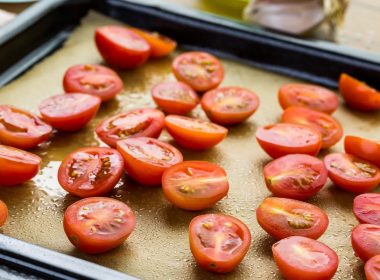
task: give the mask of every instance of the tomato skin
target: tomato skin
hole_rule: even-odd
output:
[[[162,187],[165,197],[174,205],[179,208],[191,211],[203,210],[211,207],[227,195],[229,188],[229,184],[225,170],[217,165],[204,161],[184,161],[184,162],[174,165],[165,171],[162,177]],[[209,178],[212,180],[216,180],[213,185],[205,183],[198,183],[203,180],[205,181]],[[179,190],[173,182],[180,182]],[[200,193],[199,193],[195,190],[200,190]],[[199,182],[195,180],[199,178]],[[206,190],[210,190],[207,194]],[[211,172],[212,176],[209,175]]]
[[[258,108],[260,103],[259,99],[255,93],[247,89],[239,87],[221,87],[205,93],[202,98],[201,103],[203,109],[212,122],[222,125],[231,125],[240,123],[249,118]]]
[[[322,145],[322,141],[320,133],[314,128],[299,124],[281,123],[280,124],[276,124],[259,127],[256,132],[256,138],[261,147],[267,154],[273,158],[277,158],[289,154],[307,154],[315,157],[319,152]]]
[[[115,148],[117,141],[123,140],[132,137],[147,137],[158,138],[164,126],[164,114],[159,110],[148,108],[143,109],[136,109],[125,112],[106,119],[97,126],[96,131],[99,138],[108,145]]]
[[[2,201],[0,199],[0,227],[4,225],[8,217],[8,208],[6,204]]]
[[[125,27],[117,26],[103,26],[96,29],[95,34],[95,42],[98,49],[104,60],[109,64],[117,67],[121,69],[133,69],[143,64],[148,58],[151,52],[151,48],[147,41],[139,35]]]
[[[64,131],[68,131],[70,132],[79,130],[85,126],[96,114],[101,104],[101,99],[98,97],[86,94],[77,93],[68,95],[58,95],[52,96],[44,100],[39,106],[40,113],[44,121],[45,121],[55,128]]]
[[[216,124],[198,119],[195,119],[187,117],[174,115],[168,115],[165,119],[165,125],[166,129],[169,133],[175,140],[179,144],[185,148],[192,150],[205,150],[211,148],[219,143],[227,136],[228,130],[225,128]]]
[[[160,185],[163,173],[166,170],[172,166],[183,161],[183,157],[180,151],[171,145],[153,138],[143,137],[136,137],[123,140],[117,142],[117,148],[125,160],[125,169],[129,175],[136,181],[147,186],[155,186]]]
[[[328,280],[332,279],[336,272],[338,267],[339,261],[337,254],[332,249],[320,242],[309,238],[298,236],[293,236],[279,241],[272,246],[272,250],[275,262],[284,278],[290,280]]]
[[[115,71],[107,67],[95,64],[78,64],[80,65],[75,65],[67,69],[64,76],[63,81],[63,86],[66,93],[86,93],[101,98],[102,101],[105,102],[115,97],[118,93],[122,91],[123,87],[123,82]]]
[[[318,207],[308,203],[292,199],[271,197],[265,199],[259,206],[256,211],[257,220],[261,227],[271,236],[278,240],[291,236],[302,236],[314,239],[318,239],[327,229],[329,222],[328,215]]]
[[[134,214],[130,208],[123,202],[111,198],[99,197],[91,197],[82,199],[74,203],[67,208],[64,214],[63,224],[65,232],[71,243],[81,251],[90,254],[96,254],[105,252],[119,246],[127,239],[134,229],[136,224],[136,219]],[[112,214],[114,218],[113,221],[110,221]],[[104,224],[108,222],[108,227]],[[99,230],[103,233],[98,234]]]
[[[2,144],[22,149],[32,149],[48,139],[52,133],[52,127],[44,122],[36,116],[28,112],[9,105],[0,105],[0,141]]]
[[[178,80],[187,84],[191,87],[198,92],[204,92],[212,89],[217,87],[222,81],[224,77],[224,70],[222,65],[218,59],[212,55],[204,52],[187,52],[183,53],[175,58],[172,64],[172,70],[177,80]]]
[[[283,109],[294,106],[299,107],[304,107],[329,114],[331,114],[338,108],[339,104],[339,100],[337,95],[333,92],[326,88],[320,86],[309,84],[287,84],[282,86],[279,90],[278,95],[279,103]]]
[[[83,198],[104,195],[111,191],[115,186],[121,177],[123,172],[123,168],[124,162],[122,157],[119,152],[111,148],[99,147],[84,147],[76,150],[67,156],[62,162],[58,171],[58,180],[63,189],[73,195],[78,196]]]
[[[355,193],[364,193],[370,191],[376,187],[380,182],[380,170],[374,165],[366,161],[349,154],[333,153],[328,155],[324,158],[324,162],[327,169],[329,178],[333,181],[334,184],[343,189]]]
[[[165,113],[170,114],[181,115],[185,115],[189,113],[196,107],[199,102],[199,97],[190,86],[181,82],[170,81],[166,81],[158,84],[153,87],[151,93],[154,101]]]
[[[371,224],[375,224],[380,226],[380,194],[374,193],[366,193],[357,196],[354,198],[353,207],[353,211],[355,216],[360,223]]]
[[[177,46],[177,42],[171,39],[156,32],[152,32],[136,28],[134,28],[130,27],[129,29],[134,32],[136,33],[146,40],[150,46],[151,50],[150,55],[151,58],[159,58],[164,57],[168,55],[172,52],[174,51]]]
[[[379,240],[380,232],[380,226],[376,225],[366,224],[359,224],[354,228],[352,232],[351,239],[352,246],[356,255],[361,259],[365,261],[375,256],[380,254],[380,238]]]
[[[301,107],[289,107],[283,112],[281,121],[287,123],[303,124],[312,127],[316,129],[321,133],[322,137],[322,149],[328,148],[334,145],[342,138],[343,134],[343,129],[339,122],[329,115],[325,113]]]
[[[354,155],[370,162],[380,167],[380,142],[359,137],[355,136],[346,136],[344,141],[344,145],[345,151],[346,153]]]
[[[367,261],[364,268],[366,279],[367,280],[376,280],[380,279],[380,255],[376,255]]]
[[[251,235],[247,226],[241,221],[231,216],[216,214],[205,214],[193,218],[189,227],[189,239],[191,251],[198,265],[206,270],[219,273],[227,273],[231,271],[242,261],[249,249],[251,241]],[[201,242],[199,233],[202,232],[211,236],[210,240],[219,233],[222,234],[230,231],[234,232],[233,234],[240,239],[241,243],[232,253],[227,253],[215,251],[215,248],[205,248]],[[223,257],[218,255],[224,253]]]
[[[307,199],[318,193],[320,189],[324,186],[327,180],[327,170],[324,165],[323,161],[319,160],[318,158],[302,154],[291,154],[276,159],[267,164],[264,168],[264,174],[265,182],[268,188],[274,195],[274,196],[288,198],[303,200]]]
[[[33,178],[38,172],[42,161],[40,157],[31,153],[15,148],[7,146],[0,145],[0,186],[10,186],[20,184]]]
[[[339,89],[346,103],[352,108],[358,110],[367,112],[368,111],[373,111],[380,110],[380,92],[360,81],[344,73],[340,75],[339,85]]]

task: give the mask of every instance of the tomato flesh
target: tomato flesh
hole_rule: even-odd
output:
[[[196,107],[199,102],[199,98],[192,88],[182,82],[166,81],[167,82],[162,82],[156,85],[152,88],[152,96],[154,101],[165,113],[179,115],[186,115]]]
[[[124,203],[111,198],[99,197],[92,197],[80,200],[72,204],[66,209],[63,222],[65,233],[72,244],[85,253],[94,254],[105,252],[110,250],[122,244],[132,232],[134,230],[136,222],[135,216],[131,209]]]
[[[272,250],[275,262],[285,279],[294,280],[327,280],[332,279],[336,272],[338,267],[339,261],[337,254],[332,249],[320,242],[306,237],[297,236],[293,236],[279,241],[272,246]]]
[[[325,167],[323,162],[317,158],[308,155],[296,154],[291,154],[279,158],[267,164],[264,168],[264,172],[265,182],[268,188],[275,196],[303,200],[311,197],[318,193],[321,188],[325,185],[327,178],[327,170]]]
[[[306,154],[314,156],[318,154],[321,148],[322,144],[321,134],[315,129],[304,125],[287,123],[282,123],[280,124],[275,124],[262,127],[259,127],[256,133],[256,139],[266,153],[273,158],[277,158],[289,154]]]
[[[227,136],[228,130],[225,128],[216,124],[198,119],[191,118],[183,116],[170,115],[165,118],[165,126],[170,135],[174,138],[177,143],[186,148],[192,150],[203,150],[208,149],[218,144]]]
[[[380,225],[363,224],[359,224],[354,228],[352,232],[351,239],[352,246],[356,255],[364,261],[366,261],[371,258],[375,256],[380,254]]]
[[[251,235],[247,226],[241,221],[231,216],[216,214],[205,214],[207,215],[196,216],[191,222],[189,228],[190,249],[198,265],[204,269],[214,272],[225,273],[232,271],[243,259],[248,251],[251,241]]]
[[[355,193],[362,193],[367,192],[375,188],[380,182],[380,170],[376,166],[371,163],[349,154],[333,153],[326,156],[324,160],[325,165],[328,171],[328,177],[332,180],[334,184],[343,189]]]
[[[171,145],[153,138],[143,137],[136,137],[127,139],[117,142],[117,148],[125,160],[125,169],[129,176],[141,184],[149,186],[155,186],[161,184],[162,176],[165,170],[178,163],[182,162],[183,158],[181,152]]]
[[[0,227],[4,225],[8,217],[8,208],[6,204],[2,201],[0,199]]]
[[[61,164],[58,173],[58,180],[61,186],[68,192],[72,194],[83,198],[87,197],[103,195],[111,191],[115,186],[121,177],[123,170],[124,161],[120,153],[113,149],[102,147],[88,147],[76,150],[65,158]]]
[[[96,132],[99,138],[108,145],[112,147],[116,147],[116,142],[131,137],[147,137],[158,138],[164,126],[164,115],[160,110],[146,108],[148,109],[137,109],[128,111],[114,116],[105,120],[96,128]]]
[[[366,277],[366,280],[376,280],[380,279],[380,255],[376,255],[367,261],[364,268]]]
[[[239,87],[221,87],[205,93],[202,98],[201,103],[203,109],[212,122],[222,125],[231,125],[240,123],[247,119],[256,111],[259,106],[260,101],[255,93],[247,89]]]
[[[345,152],[361,158],[370,162],[380,167],[380,142],[359,137],[355,136],[346,136],[345,139],[344,144]]]
[[[356,196],[353,203],[353,211],[355,216],[360,223],[371,224],[375,224],[380,226],[380,194],[370,193],[367,193]]]
[[[209,162],[201,161],[186,161],[175,165],[166,170],[162,178],[162,186],[164,195],[171,203],[180,208],[193,211],[206,209],[211,207],[227,195],[229,188],[228,178],[225,170],[218,166]]]
[[[180,55],[175,58],[172,64],[172,69],[175,76],[178,80],[187,84],[192,87],[195,91],[204,92],[212,89],[217,87],[222,81],[224,77],[224,70],[222,65],[218,59],[212,55],[204,52],[187,52]]]

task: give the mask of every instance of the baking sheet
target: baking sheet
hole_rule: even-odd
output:
[[[160,188],[149,188],[140,186],[124,177],[110,195],[125,202],[135,211],[137,218],[137,227],[124,245],[110,252],[96,256],[86,255],[76,250],[65,236],[62,225],[63,213],[66,207],[78,199],[64,192],[57,182],[56,173],[61,160],[70,152],[79,147],[101,144],[94,134],[94,128],[105,117],[133,108],[154,107],[150,94],[150,88],[157,82],[174,79],[170,69],[170,65],[172,57],[149,62],[139,69],[119,73],[125,83],[124,91],[115,100],[103,105],[96,118],[83,130],[77,133],[58,133],[46,144],[34,151],[44,159],[40,174],[32,181],[16,187],[1,188],[0,197],[9,206],[10,218],[2,230],[4,234],[35,244],[84,259],[145,279],[282,279],[272,259],[270,247],[275,242],[257,224],[254,210],[264,198],[270,195],[265,186],[261,169],[270,159],[256,143],[254,135],[256,127],[278,121],[282,111],[277,101],[277,90],[282,84],[297,81],[286,77],[259,70],[223,59],[226,77],[222,85],[237,85],[253,89],[259,96],[262,103],[257,113],[244,124],[230,128],[228,137],[219,146],[204,152],[191,152],[182,150],[186,160],[209,160],[226,168],[230,183],[229,196],[208,211],[192,212],[183,211],[172,206],[165,200]],[[37,65],[18,79],[0,90],[0,103],[14,105],[36,113],[39,102],[48,96],[63,92],[61,82],[65,70],[74,64],[103,62],[93,43],[93,33],[96,26],[118,23],[95,12],[90,12],[62,48]],[[234,272],[221,276],[203,271],[196,266],[188,246],[188,224],[193,217],[203,213],[225,213],[243,220],[250,228],[253,240],[247,256]],[[357,223],[351,211],[353,195],[339,190],[329,183],[311,202],[319,206],[329,214],[330,226],[320,240],[335,250],[340,257],[340,267],[334,279],[364,279],[362,262],[354,256],[350,243],[350,231]],[[353,134],[374,138],[380,133],[378,122],[380,114],[362,114],[350,111],[343,106],[333,115],[344,125],[346,134]],[[205,118],[198,107],[192,115]],[[170,141],[168,134],[163,133],[160,139]],[[333,150],[339,151],[343,148],[340,142]]]

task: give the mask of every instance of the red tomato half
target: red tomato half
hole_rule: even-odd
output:
[[[131,137],[147,137],[158,138],[163,128],[165,115],[161,111],[154,109],[147,108],[145,109],[135,109],[119,114],[107,119],[100,123],[96,129],[96,132],[99,138],[108,145],[112,147],[116,147],[116,142]]]
[[[252,115],[256,111],[259,106],[259,99],[256,94],[249,90],[239,87],[222,87],[207,92],[202,98],[201,103],[203,109],[212,122],[223,125],[229,125],[241,123]]]
[[[361,224],[362,223],[371,224],[375,224],[380,226],[380,194],[372,193],[367,193],[356,196],[353,203],[353,211],[355,216]]]
[[[122,244],[133,231],[136,223],[135,215],[125,203],[111,198],[99,197],[92,197],[79,200],[68,207],[65,212],[63,223],[65,232],[71,243],[83,252],[91,254],[101,253],[112,249]]]
[[[208,214],[195,217],[191,222],[189,228],[189,238],[191,251],[198,265],[204,269],[214,272],[225,273],[232,271],[243,259],[248,251],[251,241],[251,235],[247,226],[241,221],[231,216],[216,214]]]
[[[336,94],[328,89],[320,86],[309,84],[287,84],[282,86],[279,90],[278,96],[280,104],[283,109],[294,106],[301,107],[305,107],[311,109],[329,114],[331,114],[337,109],[339,104],[339,100]]]
[[[67,95],[56,95],[43,100],[39,107],[39,110],[43,119],[55,128],[64,131],[76,131],[82,128],[96,115],[101,103],[101,98],[87,94],[75,93]]]
[[[343,135],[343,131],[342,127],[334,118],[327,114],[306,108],[300,107],[290,107],[285,110],[282,115],[282,122],[289,123],[303,124],[312,127],[316,129],[321,133],[322,137],[322,148],[328,148],[334,145],[341,139]]]
[[[146,137],[136,137],[123,140],[117,142],[117,148],[125,160],[125,169],[132,178],[143,185],[153,186],[161,184],[162,176],[165,170],[178,163],[182,162],[183,158],[181,152],[171,145],[155,139]]]
[[[177,80],[181,81],[189,85],[195,90],[199,92],[204,92],[212,89],[217,87],[222,81],[224,77],[224,70],[222,65],[218,59],[212,55],[204,52],[187,52],[180,55],[175,58],[172,64],[172,70]]]
[[[291,236],[302,236],[317,239],[326,231],[329,223],[328,216],[318,207],[308,203],[296,200],[284,198],[269,197],[264,200],[256,210],[257,221],[264,230],[273,237],[278,240]]]
[[[169,114],[184,115],[188,114],[192,110],[196,107],[199,102],[199,98],[192,88],[182,82],[166,81],[158,84],[153,87],[151,92],[154,102],[165,112]]]
[[[338,267],[339,261],[337,254],[334,251],[324,244],[318,241],[309,238],[298,236],[293,236],[279,241],[272,246],[272,250],[275,262],[284,277],[289,280],[328,280],[332,279],[336,272]]]
[[[267,164],[264,168],[264,175],[266,184],[268,188],[275,196],[303,200],[313,196],[325,185],[327,178],[327,170],[325,167],[323,162],[317,158],[308,155],[300,154],[291,154],[279,158]]]
[[[275,124],[262,127],[259,127],[256,133],[256,139],[265,152],[273,158],[277,158],[289,154],[306,154],[314,156],[318,154],[322,145],[321,135],[315,128],[298,124],[282,123],[280,124]]]
[[[346,136],[345,139],[344,143],[345,151],[346,153],[354,155],[370,162],[380,167],[380,142],[373,140],[365,139],[360,137],[352,136]]]
[[[122,175],[124,162],[122,156],[115,149],[100,147],[90,147],[79,149],[68,155],[61,164],[58,173],[58,180],[60,184],[67,192],[80,197],[87,197],[105,195],[113,189]]]
[[[6,204],[2,201],[0,199],[0,227],[4,225],[8,217],[8,208]]]
[[[165,126],[167,130],[174,139],[182,146],[188,149],[195,150],[204,150],[212,147],[216,145],[222,141],[226,136],[229,131],[225,128],[216,124],[198,119],[191,118],[182,116],[170,115],[165,118]]]
[[[52,127],[44,122],[36,116],[26,111],[7,105],[0,105],[0,143],[22,149],[30,149],[34,148],[41,143],[47,140],[51,135],[52,131]]]
[[[325,165],[328,171],[328,175],[335,185],[345,190],[355,193],[362,193],[370,191],[376,187],[380,182],[380,170],[374,165],[366,161],[349,154],[334,153],[326,156],[324,160]]]
[[[85,93],[100,97],[103,101],[107,101],[115,97],[118,93],[122,91],[123,87],[123,82],[117,74],[112,69],[100,65],[92,64],[81,64],[70,67],[66,72],[64,76],[63,82],[63,86],[66,93]]]
[[[11,147],[0,145],[0,185],[4,186],[15,185],[20,184],[33,178],[38,173],[42,159],[40,157],[31,153]]]
[[[373,257],[367,261],[364,268],[366,277],[366,280],[379,280],[380,278],[380,255],[378,255]]]
[[[363,224],[359,224],[353,229],[351,237],[352,246],[354,250],[356,255],[364,261],[366,261],[371,258],[375,256],[380,254],[380,225]]]
[[[180,208],[187,210],[202,210],[211,207],[228,194],[229,186],[228,179],[225,170],[218,166],[209,162],[201,161],[186,161],[175,165],[166,170],[162,178],[162,186],[164,195],[171,203]]]
[[[340,77],[339,84],[339,89],[344,99],[349,106],[355,109],[363,111],[372,111],[380,109],[380,92],[360,81],[348,75],[343,73]]]
[[[96,29],[95,34],[95,40],[97,48],[105,61],[109,64],[122,69],[135,68],[143,64],[148,58],[151,51],[151,47],[145,39],[136,33],[124,27],[118,26],[103,26]]]

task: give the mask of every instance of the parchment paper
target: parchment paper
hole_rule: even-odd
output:
[[[74,248],[65,236],[62,225],[62,216],[66,207],[78,199],[64,192],[57,183],[56,174],[61,160],[75,148],[100,144],[93,131],[99,121],[106,117],[131,108],[155,107],[149,95],[151,86],[163,80],[174,79],[170,69],[171,58],[151,61],[137,70],[119,72],[125,83],[125,89],[115,100],[103,105],[96,119],[82,131],[70,134],[57,133],[49,143],[34,151],[45,159],[40,173],[34,180],[19,186],[0,189],[0,197],[9,206],[10,218],[2,230],[6,235],[119,270],[143,279],[281,279],[271,255],[271,246],[274,241],[257,224],[254,210],[264,198],[270,195],[265,186],[261,169],[270,159],[259,147],[254,137],[256,127],[278,121],[282,111],[277,101],[277,90],[281,85],[295,80],[235,63],[223,59],[226,75],[223,85],[238,85],[254,90],[262,100],[258,112],[244,124],[230,128],[228,137],[218,146],[205,152],[190,152],[182,149],[186,160],[198,159],[211,161],[224,167],[228,173],[230,184],[229,195],[210,210],[201,212],[186,212],[171,206],[165,199],[160,188],[141,187],[123,177],[111,196],[127,203],[137,214],[137,227],[125,244],[111,252],[95,256],[83,254]],[[96,50],[93,40],[94,29],[98,26],[118,23],[101,15],[91,12],[74,32],[64,46],[14,82],[0,90],[0,103],[14,105],[37,113],[38,103],[48,96],[63,92],[61,83],[64,72],[70,66],[80,63],[101,63],[102,59]],[[226,213],[243,220],[250,228],[253,240],[247,256],[234,272],[226,275],[217,275],[203,271],[196,266],[188,246],[188,224],[193,217],[203,213]],[[329,183],[311,202],[319,206],[329,214],[330,225],[327,231],[320,239],[338,253],[340,260],[339,269],[334,279],[364,279],[362,262],[354,256],[350,243],[350,231],[357,223],[352,213],[353,195],[338,189]],[[379,114],[361,114],[350,111],[342,105],[334,115],[344,126],[346,134],[356,134],[365,137],[378,137],[380,130],[378,124]],[[193,115],[204,117],[199,107]],[[160,139],[171,140],[167,133],[163,133]],[[333,150],[340,151],[342,147],[340,142]]]

